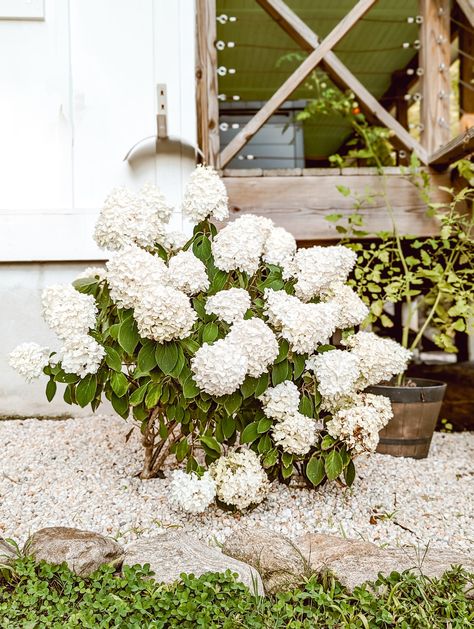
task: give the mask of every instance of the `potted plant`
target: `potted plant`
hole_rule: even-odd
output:
[[[444,189],[451,199],[446,203],[430,203],[428,176],[420,169],[416,158],[412,156],[411,165],[405,172],[417,186],[428,207],[428,212],[439,220],[439,235],[424,239],[399,235],[388,197],[384,194],[385,205],[392,219],[393,231],[371,234],[365,231],[361,214],[357,211],[348,218],[346,226],[338,224],[338,231],[344,235],[343,241],[359,254],[350,282],[371,310],[365,323],[377,329],[394,328],[393,309],[396,304],[403,304],[401,344],[412,352],[414,361],[418,361],[425,337],[428,332],[433,343],[445,352],[456,353],[455,332],[471,332],[474,313],[474,243],[472,238],[474,201],[474,165],[465,159],[452,165],[451,170],[468,182],[460,189]],[[389,397],[392,401],[394,417],[381,432],[378,452],[420,458],[427,457],[447,384],[439,381],[413,378],[400,374],[395,380],[370,387],[369,391]],[[356,209],[363,208],[364,199],[356,199]],[[356,241],[352,239],[374,237],[376,241]],[[332,215],[328,219],[339,223],[340,215]],[[350,190],[342,189],[343,195],[350,196]],[[383,168],[378,170],[384,178]]]

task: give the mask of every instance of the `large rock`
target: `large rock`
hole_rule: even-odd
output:
[[[233,534],[225,543],[223,549],[226,554],[248,563],[259,569],[267,592],[274,592],[296,586],[312,574],[332,574],[345,586],[350,590],[366,581],[375,581],[380,573],[387,575],[394,571],[403,572],[407,570],[430,577],[438,577],[455,565],[461,565],[469,571],[474,572],[474,558],[446,550],[417,549],[412,547],[392,549],[381,548],[369,542],[346,539],[324,534],[308,534],[298,539],[293,543],[281,535],[262,529],[244,530]]]
[[[305,557],[290,539],[279,534],[262,528],[245,529],[245,528],[233,533],[226,541],[223,546],[223,553],[253,566],[258,570],[262,578],[265,589],[269,594],[294,588],[300,584],[305,576],[309,576],[309,566]]]
[[[262,580],[257,570],[245,563],[225,555],[217,549],[212,548],[186,534],[175,531],[168,532],[149,538],[142,539],[134,543],[127,548],[123,561],[123,565],[149,564],[151,569],[155,573],[153,578],[158,582],[169,583],[179,580],[181,573],[193,574],[199,576],[207,572],[224,572],[229,569],[238,575],[238,580],[247,586],[253,593],[256,589],[260,596],[264,594]]]
[[[49,527],[40,530],[33,534],[26,542],[23,550],[24,554],[32,556],[37,560],[43,560],[52,564],[60,564],[65,562],[72,571],[81,576],[87,576],[106,563],[118,567],[122,562],[124,552],[123,548],[116,542],[109,538],[93,532],[64,527]]]
[[[18,552],[16,548],[11,544],[4,539],[0,537],[0,564],[3,563],[5,564],[15,560],[18,556]]]

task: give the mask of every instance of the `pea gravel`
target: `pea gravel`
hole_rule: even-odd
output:
[[[324,532],[369,540],[381,545],[415,545],[421,549],[427,546],[472,552],[474,537],[474,503],[472,490],[474,474],[474,433],[435,434],[429,459],[413,460],[380,455],[362,456],[356,461],[357,477],[351,490],[331,484],[317,491],[274,484],[267,500],[248,514],[233,514],[211,507],[205,514],[191,515],[174,510],[167,501],[167,479],[140,480],[136,477],[140,469],[142,455],[138,431],[134,430],[127,443],[126,436],[132,426],[117,417],[96,415],[62,421],[29,419],[0,421],[0,536],[13,538],[22,544],[30,533],[43,527],[60,525],[92,530],[114,537],[123,543],[159,532],[168,527],[179,527],[204,540],[221,542],[243,524],[264,526],[294,538],[306,532]]]

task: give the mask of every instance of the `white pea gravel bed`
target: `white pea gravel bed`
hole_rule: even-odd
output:
[[[201,539],[223,541],[236,527],[261,525],[294,537],[307,532],[323,532],[366,539],[378,544],[427,546],[472,552],[474,539],[474,433],[435,434],[429,458],[419,461],[380,455],[364,456],[356,460],[357,478],[351,490],[331,485],[316,491],[291,488],[275,483],[267,500],[251,512],[243,515],[226,513],[213,506],[203,515],[190,515],[174,510],[167,501],[167,480],[140,481],[135,475],[139,472],[142,454],[137,429],[125,443],[131,425],[116,417],[96,415],[88,418],[75,418],[63,421],[29,419],[0,421],[0,536],[13,538],[23,544],[29,533],[46,526],[60,525],[92,530],[115,537],[123,543],[159,532],[164,527],[180,527]]]

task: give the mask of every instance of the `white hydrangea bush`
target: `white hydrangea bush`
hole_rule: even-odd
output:
[[[228,219],[226,190],[215,170],[198,165],[185,191],[182,212],[196,226],[190,239],[167,229],[172,209],[156,186],[146,186],[137,193],[123,189],[112,191],[101,210],[94,236],[98,244],[111,253],[105,268],[90,268],[69,285],[48,287],[43,294],[43,317],[59,339],[53,352],[34,343],[24,343],[10,353],[10,364],[30,382],[44,373],[48,378],[46,394],[51,401],[61,383],[65,401],[96,410],[105,396],[122,418],[133,417],[140,427],[144,449],[143,479],[157,476],[170,454],[182,466],[170,476],[169,499],[178,508],[198,514],[213,503],[243,510],[264,500],[272,481],[288,482],[293,475],[303,476],[311,487],[337,478],[351,485],[355,474],[353,457],[376,449],[379,431],[392,417],[389,399],[364,392],[367,387],[405,371],[411,355],[397,343],[357,329],[367,317],[368,309],[346,282],[355,262],[355,254],[345,246],[298,248],[292,235],[266,218],[244,214],[218,231],[211,221]]]

